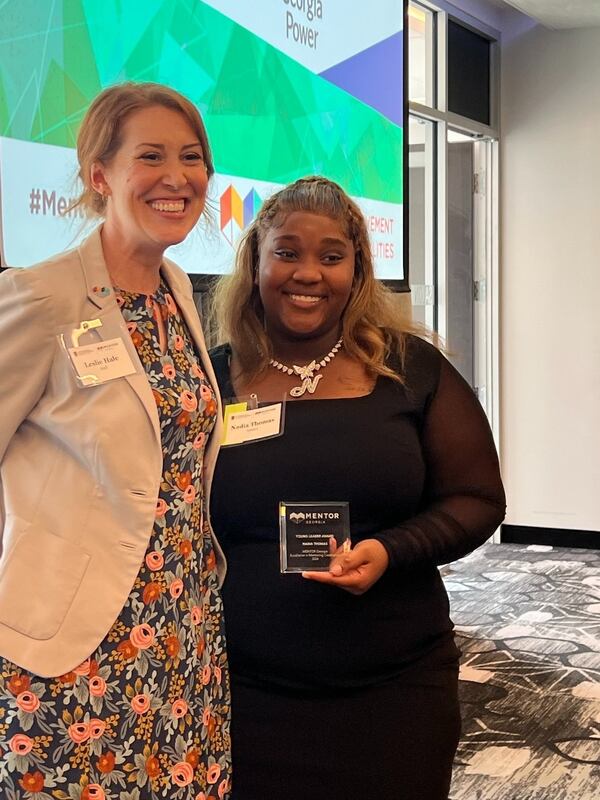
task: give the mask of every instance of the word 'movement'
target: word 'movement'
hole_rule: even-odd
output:
[[[288,10],[285,15],[286,37],[306,47],[316,50],[319,32],[316,28],[302,22],[298,21],[292,12]],[[283,0],[284,5],[288,6],[304,14],[310,24],[315,20],[322,20],[323,14],[323,6],[321,0]]]

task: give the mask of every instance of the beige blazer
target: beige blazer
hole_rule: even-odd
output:
[[[29,269],[6,271],[0,278],[0,655],[44,678],[60,675],[76,667],[96,649],[123,608],[142,563],[151,534],[162,471],[162,454],[157,406],[138,358],[138,373],[89,388],[79,388],[57,335],[87,319],[100,318],[104,323],[98,332],[119,330],[125,341],[129,335],[112,291],[105,297],[97,288],[110,286],[98,228],[80,247]],[[174,263],[165,260],[163,273],[193,337],[205,371],[218,395],[216,380],[207,353],[189,279]],[[222,427],[220,400],[217,422],[205,455],[205,494],[208,501]],[[225,565],[221,549],[215,541],[220,580],[224,577]]]

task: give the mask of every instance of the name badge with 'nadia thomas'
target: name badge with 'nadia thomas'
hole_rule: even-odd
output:
[[[329,501],[317,502],[305,502],[283,501],[279,504],[280,549],[280,565],[282,573],[289,573],[309,571],[329,571],[332,556],[340,552],[347,552],[351,548],[350,531],[349,503]]]

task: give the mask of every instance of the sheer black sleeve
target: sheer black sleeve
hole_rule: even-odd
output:
[[[431,385],[423,412],[421,434],[422,450],[426,468],[426,481],[420,513],[396,527],[379,532],[373,537],[382,542],[388,553],[391,569],[404,569],[427,563],[441,564],[450,562],[467,554],[486,541],[505,516],[505,498],[494,441],[486,416],[472,390],[450,363],[434,348],[420,340],[415,347],[413,338],[411,361],[407,360],[407,390],[411,391],[411,384],[421,386],[428,381]]]

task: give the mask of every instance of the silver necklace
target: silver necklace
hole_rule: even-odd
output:
[[[308,364],[304,366],[296,365],[288,366],[272,358],[269,361],[269,365],[286,374],[291,375],[298,375],[303,383],[294,387],[290,390],[290,395],[294,397],[301,397],[307,391],[313,395],[323,374],[315,374],[330,363],[342,346],[343,342],[343,337],[340,338],[331,350],[320,360],[313,360]]]

